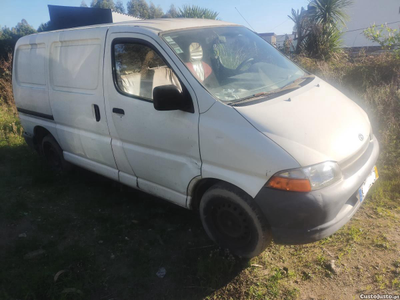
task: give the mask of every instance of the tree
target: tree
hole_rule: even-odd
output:
[[[28,24],[28,22],[24,19],[22,19],[21,22],[17,23],[17,25],[12,29],[16,35],[20,36],[20,37],[31,34],[35,33],[36,31],[32,26]]]
[[[92,8],[96,8],[109,9],[115,10],[115,5],[113,0],[92,0],[91,5]]]
[[[149,18],[151,19],[156,18],[161,18],[164,14],[163,10],[162,9],[159,4],[157,7],[156,7],[153,2],[150,2],[149,14]]]
[[[149,19],[150,15],[150,10],[148,5],[146,1],[144,0],[129,0],[127,4],[127,8],[128,14],[134,16],[134,17],[138,17],[144,19]]]
[[[16,26],[11,28],[11,29],[7,27],[3,27],[1,31],[0,42],[0,58],[7,58],[8,54],[13,52],[16,43],[19,38],[23,36],[31,34],[36,33],[36,30],[31,26],[28,23],[24,18]]]
[[[341,37],[341,30],[348,18],[344,10],[352,3],[351,0],[312,0],[309,5],[307,10],[296,11],[292,9],[292,16],[288,16],[295,24],[295,30],[297,31],[298,41],[296,48],[297,53],[302,52],[311,57],[325,59],[329,58],[333,52],[340,51]]]
[[[302,6],[301,10],[298,10],[292,9],[292,15],[287,16],[295,23],[295,27],[297,42],[296,49],[295,51],[298,55],[301,51],[301,47],[303,43],[303,40],[306,38],[309,31],[309,22],[307,16],[307,12]]]
[[[313,19],[316,24],[320,24],[326,27],[333,27],[337,28],[340,26],[344,26],[346,21],[348,20],[348,16],[345,12],[345,8],[352,4],[352,0],[313,0],[310,4]]]
[[[83,0],[82,1],[82,3],[81,1],[80,7],[88,7],[85,1]]]
[[[121,2],[123,1],[118,0],[115,4],[115,10],[116,12],[124,14],[125,12],[125,8],[123,3]]]
[[[170,8],[169,9],[162,17],[165,18],[177,18],[179,14],[176,8],[175,8],[174,4],[171,4]]]
[[[363,31],[364,36],[368,39],[379,44],[384,50],[390,50],[394,52],[398,56],[400,56],[400,32],[398,29],[394,29],[385,24],[378,26],[375,24]]]
[[[318,58],[326,59],[330,57],[332,53],[340,51],[341,39],[342,35],[341,32],[341,28],[345,26],[345,23],[348,18],[344,10],[352,3],[350,0],[315,0],[310,3],[308,18],[310,19],[310,33],[305,48],[309,55]]]
[[[38,28],[37,31],[38,32],[42,32],[49,31],[53,30],[52,26],[51,21],[49,21],[45,23],[41,23]]]
[[[207,8],[202,8],[198,6],[194,5],[184,5],[183,8],[179,8],[179,12],[178,17],[185,18],[195,18],[212,19],[216,20],[219,14],[219,13]]]

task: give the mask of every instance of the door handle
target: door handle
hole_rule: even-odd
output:
[[[125,113],[123,109],[119,108],[113,108],[113,113],[119,114],[120,115],[124,115]]]
[[[98,105],[94,104],[93,106],[94,106],[95,117],[97,122],[99,122],[101,118],[100,114],[100,110]]]

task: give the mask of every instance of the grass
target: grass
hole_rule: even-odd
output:
[[[94,174],[78,168],[67,174],[55,174],[48,170],[39,157],[28,149],[21,136],[22,130],[14,109],[9,106],[10,100],[0,102],[0,272],[0,299],[39,299],[252,299],[355,299],[362,293],[385,293],[398,294],[400,287],[400,233],[400,170],[398,96],[395,72],[374,64],[390,65],[387,58],[373,58],[373,62],[364,58],[364,67],[361,61],[347,64],[308,61],[303,64],[334,84],[354,98],[369,112],[382,148],[379,163],[380,179],[369,193],[362,207],[348,224],[332,236],[313,244],[293,246],[272,245],[261,255],[248,261],[238,259],[214,246],[205,234],[198,217],[193,213],[141,192],[125,187]],[[360,84],[356,71],[373,73],[360,75],[367,84]],[[159,278],[156,274],[162,266],[166,269],[165,278]]]

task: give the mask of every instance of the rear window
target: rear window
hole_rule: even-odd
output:
[[[18,47],[16,54],[16,77],[18,84],[27,85],[37,85],[41,86],[46,84],[45,75],[45,44],[33,44],[29,45],[22,45]]]

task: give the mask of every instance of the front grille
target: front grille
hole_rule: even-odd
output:
[[[341,168],[343,170],[349,167],[357,161],[365,152],[368,148],[369,144],[371,143],[370,140],[366,140],[362,147],[355,153],[349,157],[339,163],[339,165]]]
[[[351,176],[357,172],[361,167],[365,165],[373,151],[374,143],[371,141],[369,141],[368,138],[366,142],[363,146],[363,147],[350,157],[343,161],[339,163],[339,165],[342,171],[343,177],[347,178]]]

